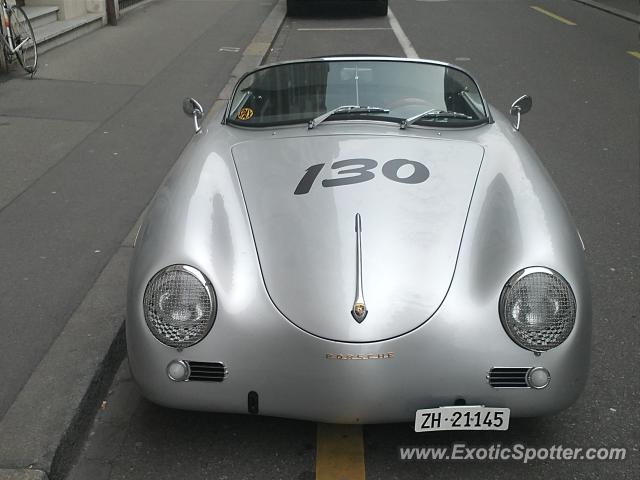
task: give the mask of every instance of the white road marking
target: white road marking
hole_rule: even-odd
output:
[[[390,25],[394,32],[407,58],[419,58],[419,57],[416,51],[413,47],[409,39],[404,32],[397,19],[390,8],[388,10],[388,18]]]
[[[236,53],[240,51],[240,48],[238,47],[221,47],[219,50],[219,51],[224,52],[231,52]]]
[[[298,28],[297,31],[371,31],[388,30],[392,30],[392,28],[386,27],[336,27],[332,28]]]

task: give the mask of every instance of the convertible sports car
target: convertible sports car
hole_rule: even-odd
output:
[[[131,371],[146,398],[176,408],[259,414],[340,423],[415,422],[416,431],[455,429],[507,429],[510,417],[544,415],[564,409],[578,398],[587,377],[590,351],[591,305],[582,241],[554,185],[533,151],[519,133],[520,116],[532,106],[527,95],[513,103],[511,120],[490,109],[472,76],[456,66],[432,61],[379,57],[336,57],[269,64],[241,77],[225,110],[201,124],[203,110],[194,99],[186,99],[183,106],[197,132],[152,202],[136,240],[128,290],[127,343]]]

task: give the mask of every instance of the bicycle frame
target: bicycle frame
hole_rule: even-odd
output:
[[[14,47],[13,43],[10,18],[8,13],[10,10],[6,1],[7,0],[2,0],[2,4],[0,6],[0,38],[4,43],[11,55],[15,54],[16,51],[21,48],[24,44],[30,40],[30,37],[28,37],[19,44]]]
[[[11,31],[10,21],[8,11],[8,6],[6,0],[2,0],[2,2],[0,5],[0,37],[12,55],[15,51],[12,44]]]

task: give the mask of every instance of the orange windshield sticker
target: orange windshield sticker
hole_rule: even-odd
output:
[[[237,118],[241,120],[248,120],[252,118],[254,114],[254,111],[250,108],[242,108],[239,113],[238,112]]]

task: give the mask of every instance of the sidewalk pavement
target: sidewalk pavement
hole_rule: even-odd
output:
[[[30,80],[17,69],[0,78],[0,258],[3,274],[0,278],[0,340],[2,384],[0,391],[0,479],[61,477],[85,426],[124,353],[122,335],[127,267],[132,250],[136,221],[193,133],[193,124],[181,111],[184,96],[196,97],[208,111],[218,99],[228,80],[260,62],[284,16],[284,1],[272,0],[154,0],[122,17],[117,27],[106,27],[45,54],[39,60],[40,68],[34,80]],[[258,29],[269,22],[266,32]]]

